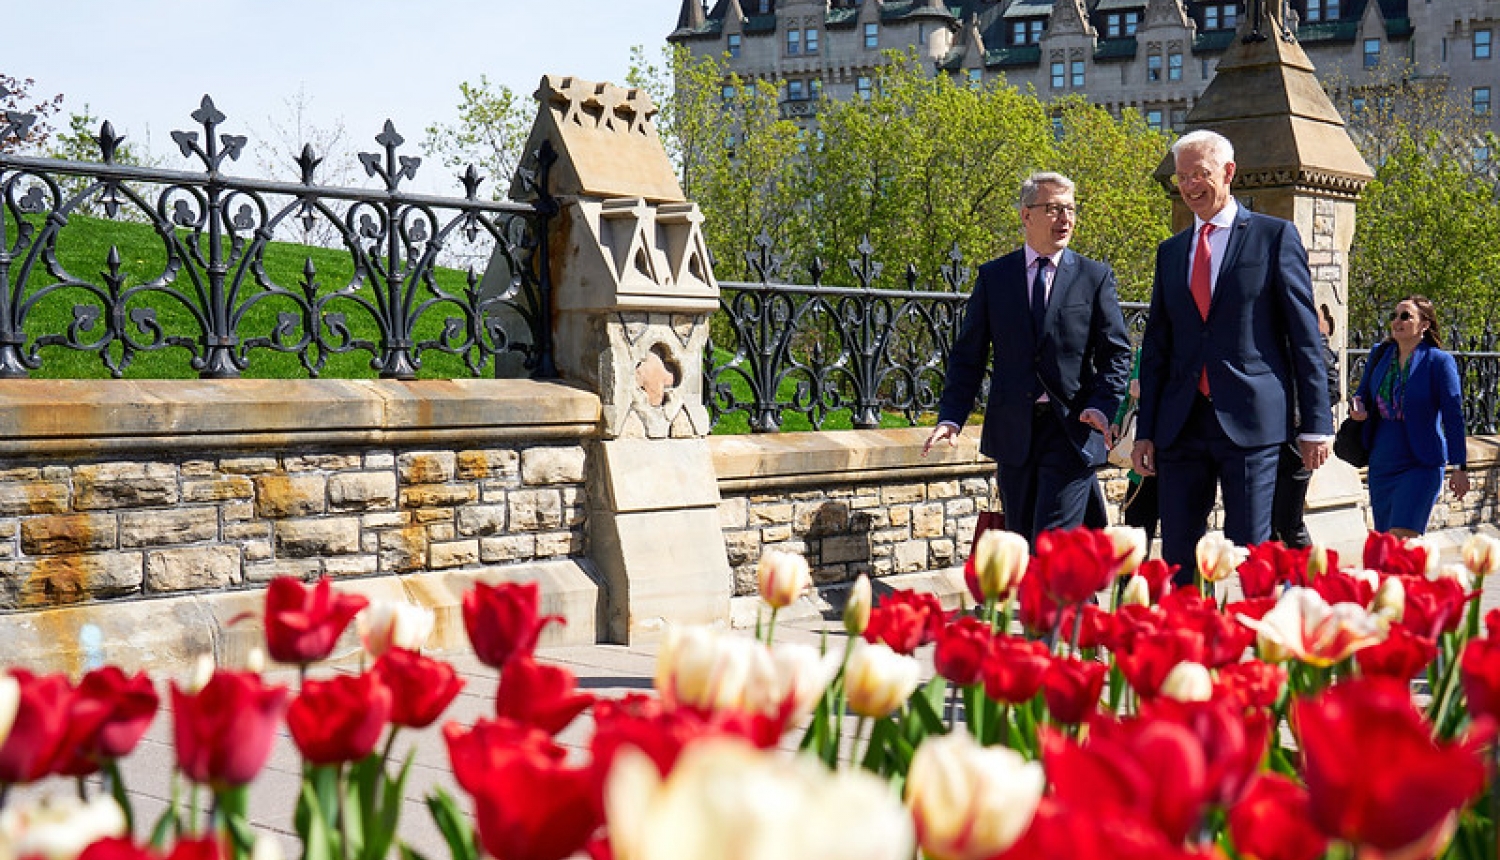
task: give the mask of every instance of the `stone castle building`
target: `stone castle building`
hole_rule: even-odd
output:
[[[1180,130],[1197,97],[1204,91],[1249,5],[1285,2],[1299,41],[1325,81],[1346,81],[1356,87],[1398,66],[1447,84],[1450,93],[1499,130],[1491,104],[1500,79],[1495,37],[1500,31],[1500,0],[1044,0],[684,0],[676,27],[667,39],[698,54],[726,55],[730,69],[744,78],[774,80],[781,89],[783,114],[795,118],[814,118],[820,96],[841,100],[869,94],[883,50],[915,48],[931,67],[963,79],[984,80],[1000,75],[1019,88],[1030,86],[1043,98],[1079,93],[1117,114],[1125,107],[1138,109],[1152,127]]]

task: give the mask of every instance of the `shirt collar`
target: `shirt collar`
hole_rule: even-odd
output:
[[[1216,230],[1222,230],[1232,227],[1237,216],[1239,207],[1235,198],[1231,195],[1226,205],[1207,222],[1213,224]],[[1205,222],[1195,216],[1195,223],[1194,230],[1195,236]]]
[[[1056,271],[1062,255],[1066,249],[1061,249],[1055,253],[1050,255],[1043,255],[1028,245],[1024,245],[1025,263],[1027,269],[1032,269],[1039,258],[1046,256],[1053,270]]]

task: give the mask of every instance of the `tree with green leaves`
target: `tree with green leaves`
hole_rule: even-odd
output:
[[[534,102],[502,84],[495,84],[482,74],[477,84],[460,82],[459,120],[454,124],[434,124],[428,127],[422,148],[427,155],[439,158],[442,164],[458,174],[472,164],[486,177],[491,199],[500,200],[507,196],[512,178],[521,162],[525,145],[536,111]]]
[[[0,72],[0,113],[29,114],[35,117],[20,140],[10,135],[0,139],[0,152],[18,152],[45,147],[54,131],[47,119],[61,110],[64,96],[60,94],[50,97],[36,98],[31,94],[36,82],[31,78],[19,78]]]

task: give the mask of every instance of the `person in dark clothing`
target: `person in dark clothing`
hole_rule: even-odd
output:
[[[1312,472],[1305,467],[1299,450],[1293,442],[1280,447],[1275,490],[1272,507],[1272,524],[1271,539],[1279,541],[1289,548],[1300,549],[1310,546],[1312,542],[1305,520],[1305,503]],[[1331,346],[1332,322],[1325,306],[1320,313],[1320,332],[1323,336],[1322,345],[1327,372],[1327,383],[1330,404],[1336,404],[1342,399],[1340,389],[1338,356]]]

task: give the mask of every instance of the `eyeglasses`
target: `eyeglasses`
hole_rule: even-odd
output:
[[[1389,316],[1389,321],[1394,322],[1398,320],[1405,321],[1413,320],[1414,316],[1410,311],[1401,311],[1399,312],[1392,312]]]
[[[1065,213],[1070,217],[1077,217],[1077,205],[1071,204],[1047,203],[1045,204],[1029,204],[1024,208],[1031,209],[1042,208],[1048,217],[1055,219]]]
[[[1176,173],[1169,178],[1174,187],[1187,183],[1191,181],[1204,182],[1210,179],[1214,176],[1214,172],[1204,168],[1200,168],[1190,174]]]

